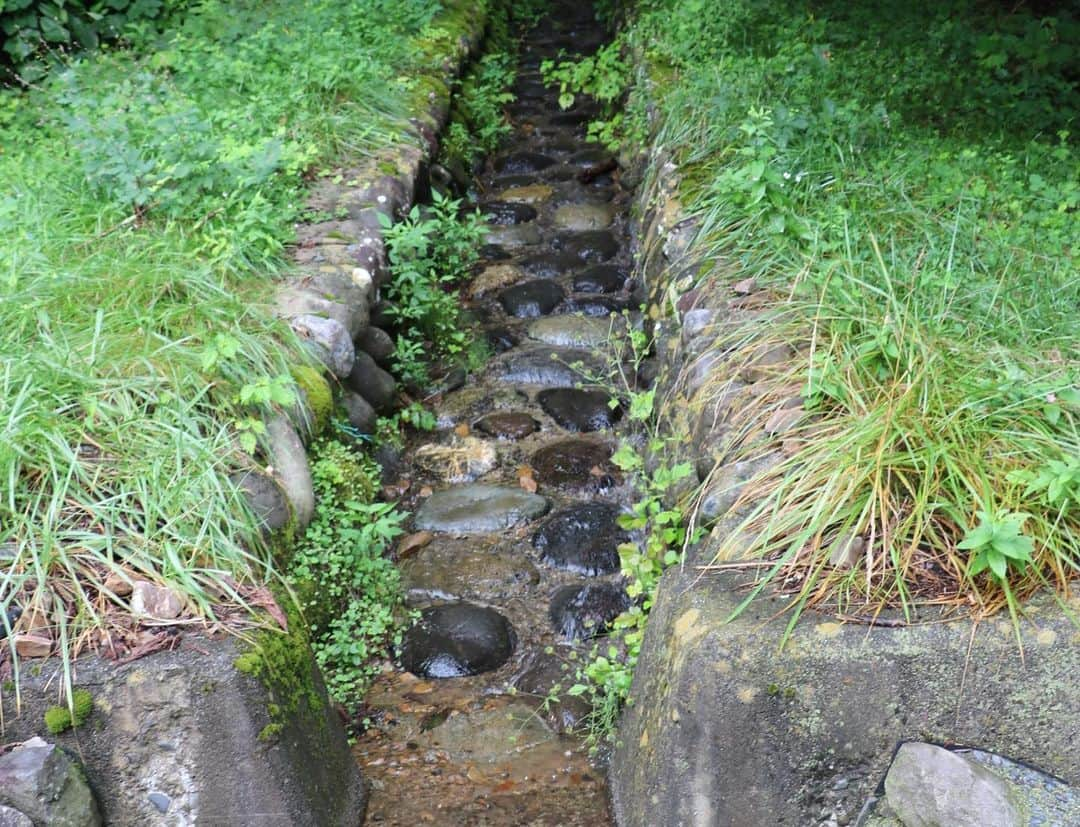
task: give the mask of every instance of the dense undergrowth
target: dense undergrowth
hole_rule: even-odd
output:
[[[57,62],[49,73],[0,92],[0,574],[1,630],[10,638],[16,609],[65,654],[74,646],[133,636],[125,596],[134,578],[167,585],[182,598],[184,616],[215,617],[224,606],[250,606],[250,584],[273,581],[280,575],[245,504],[225,478],[231,471],[261,461],[262,416],[290,406],[297,397],[292,375],[307,358],[286,326],[272,320],[265,306],[296,222],[305,219],[305,189],[312,177],[342,158],[368,155],[401,138],[417,101],[416,77],[451,53],[453,34],[441,22],[462,10],[435,0],[268,3],[204,1],[152,24],[127,26],[112,45],[73,56],[39,50]]]
[[[1077,336],[1080,163],[1076,150],[1080,24],[1067,4],[1047,13],[1019,4],[968,2],[891,4],[870,0],[784,4],[746,0],[719,6],[699,0],[644,0],[634,5],[606,64],[547,67],[570,93],[615,86],[623,90],[593,134],[626,141],[650,131],[654,150],[679,164],[683,204],[700,222],[692,253],[702,263],[694,283],[711,292],[751,278],[770,300],[736,310],[714,347],[728,356],[710,380],[713,400],[738,391],[755,360],[775,345],[794,345],[790,361],[763,376],[727,425],[724,460],[781,451],[783,461],[745,489],[735,511],[746,517],[720,526],[718,559],[761,557],[772,563],[764,580],[790,594],[793,621],[810,605],[868,617],[892,605],[914,620],[922,603],[945,603],[981,616],[1007,605],[1017,618],[1023,597],[1044,587],[1066,594],[1080,562],[1080,341]],[[791,431],[771,437],[762,426],[795,395],[802,398],[804,413]],[[601,685],[624,698],[628,680]]]

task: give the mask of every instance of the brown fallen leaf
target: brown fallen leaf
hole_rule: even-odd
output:
[[[739,295],[747,295],[753,292],[757,289],[757,280],[751,277],[740,281],[732,285],[733,292]]]
[[[267,611],[283,631],[288,631],[288,622],[287,617],[268,588],[264,586],[258,587],[248,587],[241,592],[242,596],[253,604],[262,608]]]
[[[133,589],[131,580],[113,571],[105,580],[103,584],[104,588],[119,597],[125,597],[131,594]]]
[[[408,559],[430,543],[434,536],[430,531],[420,531],[406,536],[400,541],[397,551],[397,558],[400,560]]]
[[[607,473],[600,466],[596,465],[590,469],[590,475],[597,478],[604,477]]]
[[[454,428],[454,433],[458,436],[463,438],[469,436],[470,432],[469,426],[465,423],[461,423]]]
[[[424,485],[419,492],[419,497],[425,498],[430,497],[434,493],[432,487]]]
[[[531,477],[524,477],[519,477],[519,486],[524,490],[530,493],[536,493],[538,488],[536,480]]]

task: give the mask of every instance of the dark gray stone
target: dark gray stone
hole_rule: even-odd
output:
[[[604,503],[584,503],[570,506],[551,515],[538,529],[533,536],[532,543],[541,553],[542,562],[552,567],[588,576],[611,574],[620,569],[619,545],[629,540],[628,535],[618,527],[616,522],[619,512],[616,506]]]
[[[624,268],[613,265],[595,265],[585,270],[573,278],[572,288],[573,292],[588,293],[613,293],[623,288],[629,275]]]
[[[81,770],[55,745],[34,737],[0,757],[0,804],[13,808],[37,824],[59,827],[95,827],[102,823],[97,804]]]
[[[542,279],[525,282],[505,289],[499,295],[499,300],[507,314],[520,318],[536,318],[547,314],[554,310],[565,297],[565,293],[559,285],[552,281]]]
[[[378,366],[373,358],[362,351],[356,354],[352,369],[346,379],[346,385],[365,399],[377,412],[385,413],[393,409],[396,398],[397,386],[393,376]]]
[[[502,201],[491,201],[480,204],[480,211],[488,222],[495,225],[513,225],[535,220],[538,214],[535,207],[525,204]]]
[[[568,640],[581,640],[597,637],[605,633],[614,619],[631,607],[632,603],[624,587],[607,582],[575,586],[567,586],[558,590],[552,599],[549,611],[551,622],[558,633]]]
[[[482,484],[471,484],[438,491],[426,499],[415,514],[416,529],[460,533],[501,531],[545,514],[550,506],[547,499],[517,487]]]
[[[259,521],[264,532],[273,532],[281,529],[288,524],[291,518],[291,510],[289,501],[285,491],[279,482],[261,471],[251,469],[230,474],[230,481],[241,492],[255,516]]]
[[[171,805],[171,798],[163,793],[157,792],[153,792],[148,795],[149,802],[161,813],[165,814],[168,812]]]
[[[543,390],[538,394],[537,398],[543,410],[561,426],[571,431],[586,432],[609,429],[621,418],[621,405],[611,406],[611,394],[605,391],[573,388],[553,388]]]
[[[341,401],[350,425],[360,433],[366,435],[375,433],[377,427],[378,415],[374,409],[362,396],[350,390],[345,390],[342,394]]]
[[[595,355],[581,351],[561,348],[543,348],[527,349],[521,348],[508,353],[499,361],[492,364],[491,375],[500,382],[522,385],[571,386],[583,379],[584,374],[597,375],[604,372],[604,366]]]
[[[362,332],[355,342],[358,348],[372,357],[379,366],[384,368],[390,365],[395,349],[394,339],[382,329],[372,326],[368,326]]]
[[[614,257],[619,252],[619,243],[611,232],[604,230],[569,233],[556,236],[554,243],[557,248],[585,262],[594,263],[606,261]]]
[[[529,274],[541,278],[556,278],[564,274],[574,271],[582,266],[582,261],[575,255],[564,252],[552,252],[531,255],[520,260],[519,265]]]
[[[462,602],[432,607],[424,609],[418,622],[406,632],[401,649],[401,662],[404,669],[418,676],[441,679],[470,676],[497,669],[509,659],[516,647],[517,637],[509,621],[494,609]]]

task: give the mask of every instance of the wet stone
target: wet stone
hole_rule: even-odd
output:
[[[576,256],[568,253],[555,252],[534,254],[519,260],[519,266],[524,270],[532,275],[542,278],[555,278],[582,267],[582,261]]]
[[[549,93],[543,82],[528,80],[524,81],[519,81],[514,87],[514,93],[520,100],[541,100],[547,97]]]
[[[574,674],[571,670],[573,663],[569,658],[569,653],[539,652],[532,656],[526,666],[512,681],[517,695],[541,705],[547,719],[558,732],[572,733],[584,721],[590,710],[589,704],[582,698],[571,696],[563,692],[556,692],[557,699],[548,698],[555,685],[563,685]]]
[[[463,602],[432,607],[422,611],[420,620],[405,634],[401,649],[401,662],[404,669],[420,677],[441,678],[464,677],[494,670],[503,665],[513,653],[517,641],[515,632],[507,619],[493,609]]]
[[[621,566],[617,549],[620,544],[628,541],[629,537],[617,524],[618,508],[607,503],[586,503],[570,506],[551,515],[534,534],[532,540],[534,548],[541,552],[542,562],[551,567],[587,576],[598,576],[617,572]]]
[[[555,348],[538,348],[530,350],[521,349],[507,354],[503,361],[492,366],[492,377],[501,382],[522,385],[538,385],[552,387],[572,386],[582,379],[582,372],[573,366],[579,362],[586,373],[594,374],[603,371],[604,366],[600,359],[590,353],[574,350]]]
[[[488,222],[495,225],[514,225],[534,220],[538,214],[535,208],[527,204],[502,201],[493,201],[480,204],[480,210]]]
[[[511,255],[505,249],[498,245],[489,243],[484,245],[479,249],[479,253],[481,260],[496,261],[504,261],[510,259]]]
[[[540,243],[541,239],[540,229],[534,223],[526,223],[507,226],[497,226],[490,229],[487,235],[488,240],[504,249],[535,245]]]
[[[594,583],[583,586],[567,586],[558,590],[552,600],[549,610],[549,616],[554,627],[563,637],[572,640],[579,640],[597,637],[606,632],[612,621],[633,604],[624,588],[610,583]]]
[[[585,270],[574,277],[572,287],[573,292],[595,294],[612,293],[622,289],[629,275],[624,268],[613,265],[595,265]]]
[[[508,154],[497,159],[494,165],[496,172],[507,175],[517,175],[542,171],[555,164],[555,160],[547,156],[537,153],[523,151]]]
[[[474,424],[473,429],[479,432],[495,438],[510,440],[520,440],[533,433],[539,429],[539,425],[533,417],[525,413],[517,412],[499,412],[487,415]]]
[[[523,270],[515,265],[507,263],[488,265],[473,279],[469,286],[469,293],[471,297],[481,297],[496,290],[501,289],[521,281],[526,277]]]
[[[523,176],[515,176],[511,178],[500,179],[500,184],[509,188],[500,194],[500,200],[509,202],[533,205],[542,203],[550,199],[554,193],[554,189],[548,185],[535,183],[531,177]]]
[[[530,324],[527,332],[530,338],[552,345],[560,347],[588,349],[604,346],[609,340],[612,330],[612,325],[610,321],[576,315],[558,315],[539,319]]]
[[[537,398],[543,410],[561,426],[571,431],[582,432],[589,432],[611,428],[621,415],[620,407],[612,408],[610,404],[611,395],[604,391],[573,388],[553,388],[541,391]]]
[[[576,111],[572,110],[554,115],[548,121],[555,126],[579,126],[588,122],[592,118],[593,114],[590,110],[584,110]]]
[[[520,318],[535,318],[550,313],[565,298],[565,292],[558,284],[547,280],[534,280],[503,290],[498,299],[508,314]]]
[[[403,584],[410,600],[427,599],[448,600],[466,598],[493,600],[521,594],[522,589],[539,582],[539,574],[534,565],[521,554],[499,549],[476,548],[472,540],[458,540],[441,543],[437,541],[401,564]]]
[[[549,444],[532,455],[531,464],[536,473],[536,477],[541,483],[558,486],[577,487],[607,487],[614,483],[609,472],[609,460],[612,452],[610,446],[585,439],[568,439]]]
[[[494,328],[487,330],[486,335],[487,342],[495,353],[503,353],[515,347],[518,343],[517,339],[507,328]]]
[[[601,230],[611,225],[614,217],[614,211],[610,204],[580,203],[563,204],[555,210],[553,222],[557,229],[576,232]]]
[[[607,296],[586,295],[572,297],[566,301],[566,311],[572,313],[578,313],[591,318],[606,318],[613,313],[617,314],[630,307],[630,302]]]
[[[567,163],[586,168],[605,166],[615,163],[615,157],[609,152],[603,149],[594,147],[582,150],[571,156]]]
[[[611,259],[619,252],[619,244],[613,234],[607,231],[598,230],[585,232],[564,234],[556,237],[554,246],[586,262],[601,262]]]
[[[459,533],[500,531],[539,517],[546,513],[549,507],[548,499],[515,487],[484,484],[471,484],[438,491],[424,501],[415,515],[415,529]]]

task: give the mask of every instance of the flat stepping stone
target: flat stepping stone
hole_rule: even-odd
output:
[[[593,116],[592,112],[587,110],[577,111],[572,110],[554,115],[548,121],[555,126],[579,126],[589,122]]]
[[[569,233],[556,236],[553,245],[585,262],[601,262],[611,259],[619,252],[619,244],[612,233],[604,230],[596,230],[587,232]]]
[[[406,632],[401,648],[401,664],[404,669],[420,677],[444,679],[470,676],[494,670],[503,665],[513,653],[517,643],[517,637],[511,624],[505,617],[493,609],[464,602],[431,607],[423,610],[417,623]]]
[[[552,220],[554,225],[557,229],[575,232],[601,230],[610,226],[614,218],[614,211],[610,204],[582,203],[572,203],[562,205],[555,210]]]
[[[469,296],[477,298],[520,282],[526,278],[525,271],[516,265],[503,262],[486,266],[470,283],[468,288]]]
[[[555,164],[555,160],[549,157],[538,153],[524,151],[511,153],[496,159],[494,166],[497,173],[509,175],[516,175],[540,172]]]
[[[542,278],[555,278],[578,269],[582,266],[582,262],[576,255],[560,252],[534,254],[521,259],[518,264],[524,270],[531,275]]]
[[[553,346],[569,348],[591,349],[607,345],[613,331],[612,322],[607,319],[590,318],[576,315],[557,315],[539,319],[529,325],[527,333],[530,338]],[[620,329],[624,327],[619,319]]]
[[[573,365],[580,363],[583,369],[590,374],[599,374],[607,368],[596,355],[578,350],[547,347],[534,349],[516,349],[505,355],[501,361],[492,364],[489,375],[500,382],[522,385],[535,385],[551,387],[572,386],[583,379],[582,373]]]
[[[563,637],[572,640],[583,640],[597,637],[605,633],[616,618],[631,607],[632,602],[624,588],[610,583],[596,583],[583,586],[567,586],[558,590],[552,600],[549,610],[549,616],[554,627]]]
[[[564,440],[552,443],[534,453],[530,463],[538,480],[545,484],[577,488],[595,487],[607,487],[614,483],[609,462],[612,452],[611,446],[582,438]]]
[[[499,296],[499,300],[507,314],[520,318],[534,318],[548,314],[564,300],[566,294],[562,287],[550,280],[538,279],[513,286],[502,291]]]
[[[544,521],[534,534],[532,540],[534,548],[541,552],[541,562],[554,568],[587,576],[596,576],[616,573],[620,568],[619,545],[629,540],[629,536],[617,525],[619,511],[616,506],[604,503],[587,503],[570,506],[555,513]]]
[[[488,230],[487,240],[505,250],[539,244],[542,238],[540,229],[533,223],[526,223],[507,226],[497,226]]]
[[[581,272],[574,277],[572,284],[572,290],[577,293],[600,294],[617,292],[625,285],[628,275],[625,269],[614,265],[595,265]]]
[[[418,509],[414,521],[417,529],[455,533],[471,533],[500,531],[540,517],[548,511],[550,504],[546,498],[516,487],[485,484],[471,484],[434,492]]]
[[[550,185],[534,183],[532,178],[515,176],[516,180],[502,179],[501,183],[509,188],[500,194],[499,198],[503,201],[533,205],[543,203],[551,198],[554,194],[554,190]]]
[[[531,221],[537,218],[538,213],[535,208],[527,204],[503,201],[491,201],[480,204],[480,210],[486,221],[490,224],[503,226],[520,224]]]
[[[593,147],[582,150],[572,155],[566,163],[585,168],[609,165],[615,162],[615,156],[608,151],[600,148]]]
[[[477,421],[473,426],[474,430],[492,437],[509,440],[520,440],[539,430],[539,423],[531,416],[525,413],[515,412],[500,412],[490,414]]]
[[[400,563],[403,585],[410,600],[454,600],[468,598],[491,601],[521,594],[522,590],[539,582],[539,573],[534,565],[521,553],[504,548],[483,546],[477,543],[475,538],[450,538],[443,535],[414,556]]]
[[[560,425],[570,431],[589,432],[611,428],[621,416],[621,407],[612,408],[610,404],[611,396],[606,391],[572,388],[552,388],[541,391],[537,397],[542,409]]]

